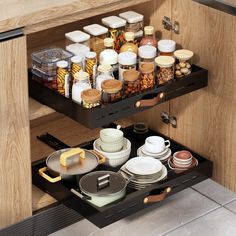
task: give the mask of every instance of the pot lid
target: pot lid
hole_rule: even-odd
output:
[[[70,165],[66,166],[63,166],[60,161],[61,154],[78,149],[79,148],[69,148],[65,149],[62,149],[54,152],[50,155],[48,157],[46,161],[47,166],[52,170],[61,174],[70,175],[75,175],[88,173],[90,171],[96,168],[99,163],[99,160],[97,156],[92,152],[87,150],[81,149],[79,150],[84,150],[85,154],[85,158],[81,158],[79,154],[77,156],[75,155],[73,156],[73,160],[70,161]]]
[[[86,194],[86,195],[93,196],[103,196],[112,195],[121,192],[127,185],[126,181],[120,174],[110,171],[96,171],[87,174],[80,179],[79,184],[80,190]]]

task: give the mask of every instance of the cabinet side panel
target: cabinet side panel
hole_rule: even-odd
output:
[[[235,156],[236,148],[236,70],[236,22],[234,17],[214,9],[212,9],[190,0],[174,0],[172,3],[172,19],[180,22],[180,35],[173,34],[173,39],[183,47],[192,50],[195,54],[193,62],[209,70],[209,83],[208,87],[184,96],[173,100],[170,104],[171,114],[177,117],[178,129],[169,128],[171,137],[205,156],[214,162],[214,179],[218,182],[236,191],[236,160]]]
[[[12,40],[6,41],[0,43],[0,69],[1,73],[0,82],[0,93],[1,95],[0,102],[0,184],[1,188],[0,193],[0,228],[2,228],[19,221],[31,215],[32,213],[32,207],[31,188],[32,190],[31,179],[30,150],[29,128],[28,107],[27,65],[26,62],[26,37],[21,37]]]

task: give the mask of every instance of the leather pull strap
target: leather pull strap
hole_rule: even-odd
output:
[[[157,96],[151,99],[145,99],[137,101],[135,105],[137,108],[144,107],[155,106],[158,102],[164,98],[165,94],[164,92],[160,92],[162,93],[158,93]]]

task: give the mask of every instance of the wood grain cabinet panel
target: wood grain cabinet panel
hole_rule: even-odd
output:
[[[32,214],[31,179],[30,150],[29,125],[28,112],[28,99],[27,76],[26,51],[26,37],[21,37],[7,41],[5,41],[0,43],[0,69],[1,73],[0,80],[0,93],[1,95],[0,102],[0,184],[1,188],[0,193],[0,207],[1,211],[0,216],[0,228],[4,227],[17,222],[31,215]]]

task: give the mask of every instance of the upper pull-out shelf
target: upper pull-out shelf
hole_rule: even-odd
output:
[[[185,94],[207,86],[208,78],[208,71],[197,66],[194,66],[191,74],[181,79],[176,79],[172,82],[155,88],[144,93],[128,98],[127,98],[115,103],[91,109],[84,108],[77,103],[61,95],[39,83],[31,78],[31,74],[29,74],[29,95],[33,98],[46,105],[90,128],[93,128],[108,124],[118,119],[124,118],[149,108],[153,106]]]

